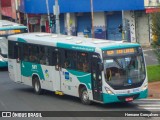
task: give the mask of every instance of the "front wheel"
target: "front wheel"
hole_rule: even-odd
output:
[[[34,82],[33,86],[34,88],[34,92],[39,95],[43,92],[42,91],[39,79],[36,77],[35,79],[34,77]]]
[[[82,88],[81,90],[80,97],[82,103],[88,105],[92,104],[91,103],[90,99],[89,101],[89,96],[88,92],[86,88]]]

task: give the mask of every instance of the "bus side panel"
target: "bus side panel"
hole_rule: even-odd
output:
[[[66,94],[79,97],[79,85],[81,84],[85,86],[86,86],[86,87],[88,91],[90,100],[93,100],[93,98],[91,86],[91,74],[89,73],[82,72],[73,70],[63,69],[62,70],[61,74],[62,84],[62,91]]]
[[[44,89],[53,91],[52,71],[53,68],[51,66],[47,66],[33,63],[29,62],[24,62],[23,60],[22,65],[22,72],[23,80],[24,84],[30,85],[31,87],[32,83],[32,79],[33,75],[36,75],[39,79],[41,84],[41,88]]]

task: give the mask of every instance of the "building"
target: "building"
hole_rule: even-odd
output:
[[[1,0],[1,7],[0,5],[1,11],[0,9],[1,13],[0,11],[2,19],[8,19],[6,20],[16,21],[17,17],[16,10],[16,0]]]
[[[138,42],[144,45],[150,44],[150,35],[149,30],[148,24],[149,26],[148,18],[149,20],[148,14],[146,14],[144,6],[144,0],[93,0],[94,22],[93,21],[94,33],[94,38],[106,39],[121,40],[125,37],[129,42]],[[60,33],[65,34],[69,33],[72,35],[83,36],[88,37],[92,37],[92,26],[91,11],[91,7],[90,0],[66,0],[58,0],[60,8]],[[48,1],[49,9],[49,15],[53,15],[53,5],[55,4],[55,0],[21,0],[19,6],[20,18],[24,19],[20,21],[26,21],[29,27],[32,32],[40,31],[47,32],[55,32],[55,25],[53,25],[52,29],[49,28],[49,24],[47,12],[47,6],[46,1]],[[123,29],[126,31],[121,32],[119,25],[123,25]]]

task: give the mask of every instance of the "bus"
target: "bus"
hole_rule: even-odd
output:
[[[25,33],[29,31],[28,30],[27,27],[20,24],[5,20],[0,20],[0,68],[6,67],[8,66],[8,62],[6,61],[8,61],[7,57],[8,53],[8,40],[7,40],[9,35],[17,34],[21,33]]]
[[[8,67],[9,73],[10,78],[15,82],[21,83],[27,85],[32,86],[36,94],[41,94],[43,90],[48,90],[53,92],[58,95],[68,95],[78,97],[80,98],[83,104],[90,104],[93,102],[103,103],[124,102],[130,102],[134,100],[139,99],[146,98],[148,95],[148,84],[147,79],[146,66],[142,49],[140,45],[136,43],[116,42],[117,41],[86,38],[73,36],[59,35],[47,33],[23,33],[25,34],[14,35],[10,36],[8,45],[9,49]]]

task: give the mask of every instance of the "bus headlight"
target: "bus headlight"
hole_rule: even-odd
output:
[[[148,84],[146,82],[142,89],[143,91],[147,89],[148,88]]]
[[[106,92],[109,94],[114,94],[109,88],[105,87]]]

